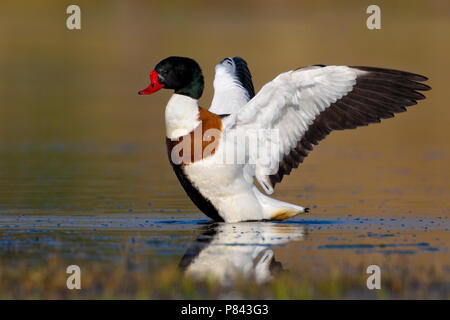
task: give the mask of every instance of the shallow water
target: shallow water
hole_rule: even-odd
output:
[[[293,175],[278,193],[283,200],[311,206],[311,213],[280,222],[267,222],[232,224],[213,223],[193,206],[179,185],[168,164],[162,163],[157,176],[149,174],[154,168],[138,161],[151,154],[144,146],[125,148],[121,146],[104,150],[92,148],[81,149],[60,144],[57,149],[31,147],[25,150],[3,149],[3,155],[12,158],[18,154],[30,154],[27,164],[8,162],[9,174],[3,174],[2,205],[0,212],[0,256],[2,268],[6,270],[25,264],[30,269],[43,267],[52,259],[58,259],[59,271],[72,264],[83,266],[96,265],[106,270],[118,268],[126,261],[125,272],[144,275],[164,268],[177,266],[187,276],[197,280],[214,279],[225,288],[237,278],[264,284],[277,279],[277,275],[288,269],[295,278],[303,277],[314,283],[330,273],[337,273],[342,278],[350,275],[362,278],[354,286],[369,297],[371,292],[365,288],[366,268],[373,264],[379,265],[385,278],[397,277],[397,272],[409,272],[428,286],[425,293],[440,297],[448,295],[448,277],[450,273],[449,248],[449,211],[443,206],[439,208],[417,196],[421,192],[399,187],[374,193],[369,186],[354,187],[351,181],[340,180],[339,189],[333,183],[303,186]],[[445,191],[423,192],[437,204],[446,198]],[[428,272],[437,272],[442,282],[431,285],[427,276]],[[408,296],[409,284],[405,283],[398,296]],[[319,175],[318,168],[302,174]],[[351,297],[360,297],[353,293],[355,288],[345,293]],[[36,161],[36,152],[45,162]],[[420,180],[420,176],[407,178]],[[372,163],[378,163],[376,156]],[[396,183],[402,184],[401,177]]]

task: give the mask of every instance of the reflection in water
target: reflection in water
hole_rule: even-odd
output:
[[[204,232],[198,236],[188,249],[178,265],[188,275],[198,279],[213,278],[225,285],[238,276],[248,279],[252,279],[259,283],[269,281],[274,273],[282,269],[281,263],[275,260],[274,254],[270,247],[277,246],[293,241],[298,241],[304,238],[304,230],[303,226],[264,222],[235,223],[234,224],[216,223],[206,226]]]

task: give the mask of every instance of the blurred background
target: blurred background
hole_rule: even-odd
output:
[[[300,168],[278,185],[276,196],[283,200],[314,208],[313,215],[363,214],[370,217],[385,214],[414,214],[449,219],[449,169],[450,135],[448,130],[450,113],[448,88],[450,36],[450,1],[229,1],[218,3],[207,1],[3,1],[0,5],[0,213],[4,218],[24,214],[41,216],[160,213],[177,217],[178,213],[199,214],[179,185],[168,163],[165,148],[164,110],[171,93],[167,90],[151,96],[138,96],[137,92],[147,86],[149,73],[157,62],[170,55],[188,56],[198,61],[204,72],[206,86],[200,105],[208,108],[213,94],[214,67],[223,57],[240,56],[247,60],[257,90],[281,72],[312,64],[363,65],[398,69],[426,75],[433,90],[426,93],[427,99],[392,119],[354,131],[335,132],[321,143]],[[68,30],[66,9],[72,3],[81,7],[81,30]],[[366,7],[377,3],[381,9],[381,30],[368,30]],[[3,254],[3,267],[13,265]]]

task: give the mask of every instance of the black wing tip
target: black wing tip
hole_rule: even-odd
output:
[[[246,60],[239,56],[234,56],[236,57],[230,58],[236,63],[242,63],[246,66],[248,66],[247,62],[246,61]]]
[[[422,83],[420,83],[421,87],[421,88],[417,90],[425,91],[428,91],[432,89],[432,87],[426,84]],[[424,81],[428,80],[428,78],[424,77],[427,79],[425,80]]]
[[[255,96],[255,92],[252,80],[252,76],[247,63],[242,57],[237,56],[230,59],[234,60],[233,61],[235,65],[236,69],[236,74],[243,87],[247,90],[250,99],[254,97]]]
[[[378,73],[382,73],[400,76],[408,78],[410,80],[417,81],[421,82],[429,80],[429,78],[423,75],[395,69],[377,67],[359,66],[349,66],[352,68],[358,69],[358,70],[371,72]],[[420,90],[425,91],[431,90],[431,86],[421,83],[420,82],[421,87]],[[315,64],[309,66],[320,67],[328,67],[324,64]],[[301,69],[306,67],[300,67],[294,70]]]
[[[304,213],[310,213],[310,208],[306,207],[304,209]]]
[[[418,81],[422,82],[428,80],[428,77],[418,74],[400,70],[396,69],[384,68],[379,67],[357,66],[351,66],[351,68],[354,68],[363,71],[378,73],[390,74],[390,75],[403,77],[413,81]],[[427,86],[428,87],[431,89],[431,87]],[[426,90],[430,90],[428,89],[423,89]]]

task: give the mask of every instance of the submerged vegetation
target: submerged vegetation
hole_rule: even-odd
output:
[[[206,281],[197,281],[184,276],[173,266],[147,273],[128,272],[123,268],[119,267],[113,270],[91,266],[89,273],[83,274],[82,290],[68,290],[66,286],[67,275],[59,269],[57,260],[50,260],[48,266],[29,268],[22,266],[15,269],[1,269],[2,289],[0,293],[0,299],[159,299],[315,299],[344,299],[348,298],[357,299],[369,298],[386,299],[390,298],[411,299],[449,299],[449,287],[445,280],[436,275],[435,270],[430,270],[427,281],[423,282],[418,278],[408,272],[400,278],[394,277],[384,278],[382,284],[383,289],[370,292],[364,288],[365,278],[361,276],[344,275],[334,274],[314,279],[304,279],[301,275],[281,274],[272,281],[266,284],[259,285],[254,282],[236,279],[236,281],[226,286],[221,285],[212,280]]]

